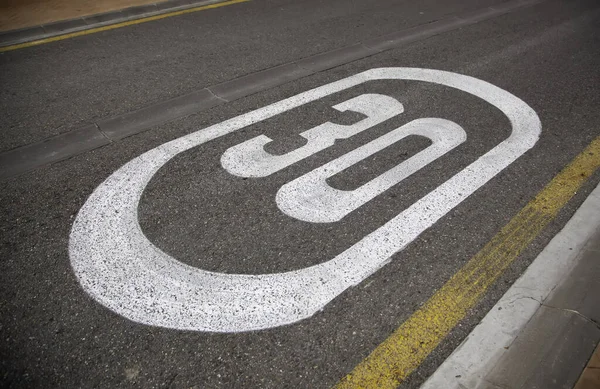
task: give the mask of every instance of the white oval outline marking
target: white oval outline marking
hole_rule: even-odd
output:
[[[104,306],[133,321],[149,325],[185,330],[224,332],[236,332],[263,329],[288,324],[310,317],[346,289],[357,284],[386,264],[393,254],[404,248],[421,233],[534,145],[541,133],[541,123],[534,110],[517,97],[485,81],[445,71],[415,68],[377,68],[310,90],[163,144],[133,159],[108,177],[91,195],[78,213],[70,235],[69,252],[72,267],[83,289]],[[137,209],[143,190],[156,172],[177,154],[244,127],[321,98],[368,81],[386,79],[424,81],[452,87],[479,97],[501,110],[512,123],[512,135],[392,219],[331,260],[307,268],[283,273],[255,275],[229,274],[210,272],[181,263],[154,246],[144,235],[139,225]]]

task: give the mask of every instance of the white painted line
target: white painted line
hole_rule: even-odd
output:
[[[422,385],[420,389],[476,389],[486,385],[484,378],[494,367],[540,307],[540,303],[546,300],[550,293],[573,268],[577,262],[578,255],[583,247],[600,225],[600,184],[576,212],[563,229],[557,234],[517,281],[512,286],[458,348],[449,356],[429,379]]]
[[[540,136],[541,126],[538,116],[527,104],[513,95],[485,81],[445,71],[414,68],[380,68],[366,71],[297,95],[163,144],[137,157],[120,168],[95,190],[79,212],[71,231],[69,251],[72,266],[84,290],[100,303],[131,320],[145,324],[177,329],[223,332],[234,332],[263,329],[292,323],[311,316],[346,289],[357,284],[386,264],[393,254],[404,248],[420,234],[532,147]],[[314,266],[284,273],[252,275],[214,273],[183,264],[157,248],[144,235],[139,225],[137,209],[143,190],[156,172],[175,156],[182,152],[299,106],[360,84],[371,80],[409,80],[429,82],[455,88],[483,99],[502,111],[510,120],[512,131],[510,136],[470,165],[376,230],[334,258]]]

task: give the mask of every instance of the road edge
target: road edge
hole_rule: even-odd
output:
[[[145,5],[135,6],[112,11],[69,19],[18,29],[0,32],[0,48],[16,45],[82,31],[131,21],[188,9],[227,2],[226,0],[167,0]]]
[[[575,280],[574,269],[581,264],[592,238],[596,238],[600,230],[600,185],[598,185],[587,198],[564,227],[550,242],[521,276],[488,313],[480,323],[429,378],[420,389],[437,389],[442,387],[450,389],[475,389],[504,387],[511,388],[517,380],[521,384],[554,376],[554,385],[558,384],[555,376],[559,376],[565,381],[578,378],[600,338],[600,326],[563,302],[576,300],[569,297]],[[567,364],[564,371],[539,371],[550,355],[554,360],[561,359]],[[582,340],[591,350],[581,350]],[[568,350],[579,345],[579,350]],[[593,300],[600,302],[600,295]],[[590,278],[597,274],[588,273]]]

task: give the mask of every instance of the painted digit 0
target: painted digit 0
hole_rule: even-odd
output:
[[[537,143],[542,126],[537,115],[526,103],[508,92],[481,80],[445,71],[414,68],[381,68],[369,70],[297,95],[163,144],[135,158],[116,171],[94,191],[78,213],[70,235],[69,252],[72,267],[83,289],[97,301],[126,318],[144,324],[184,330],[234,332],[263,329],[292,323],[311,316],[346,289],[357,284],[386,264],[393,254],[404,248],[420,234]],[[183,264],[154,246],[144,235],[138,223],[137,207],[144,189],[157,171],[179,153],[307,103],[371,80],[411,80],[429,82],[455,88],[483,99],[503,112],[510,119],[512,134],[491,150],[383,225],[335,257],[323,263],[295,271],[273,274],[249,275],[214,273]]]
[[[337,222],[348,214],[383,192],[400,182],[428,164],[451,150],[466,140],[466,133],[461,127],[451,121],[435,118],[428,118],[415,120],[372,141],[286,184],[277,192],[276,199],[279,208],[285,213],[300,220],[317,223]],[[433,143],[425,149],[403,162],[353,191],[345,191],[332,188],[325,180],[388,146],[403,139],[410,135],[418,135],[429,138]]]

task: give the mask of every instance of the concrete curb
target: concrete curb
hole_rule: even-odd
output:
[[[35,143],[17,148],[0,154],[0,181],[26,172],[41,166],[62,160],[122,138],[139,133],[166,122],[203,111],[221,104],[235,100],[329,69],[446,32],[470,25],[543,2],[545,0],[513,0],[497,6],[462,13],[440,20],[393,33],[347,47],[323,53],[254,73],[159,103],[131,112],[109,118],[102,119],[74,131],[82,134],[77,138],[82,147],[71,145],[73,135],[66,133]],[[89,141],[83,139],[83,134],[87,134]]]
[[[0,34],[0,47],[4,47],[67,34],[90,29],[163,14],[192,8],[207,5],[223,2],[223,0],[170,0],[151,4],[132,7],[109,12],[55,22],[27,28],[2,32]]]
[[[600,345],[599,345],[590,359],[587,365],[574,388],[572,389],[596,389],[600,387]]]
[[[562,230],[555,237],[464,341],[423,385],[421,389],[453,388],[460,389],[573,388],[600,339],[600,211],[600,184],[590,195]]]

